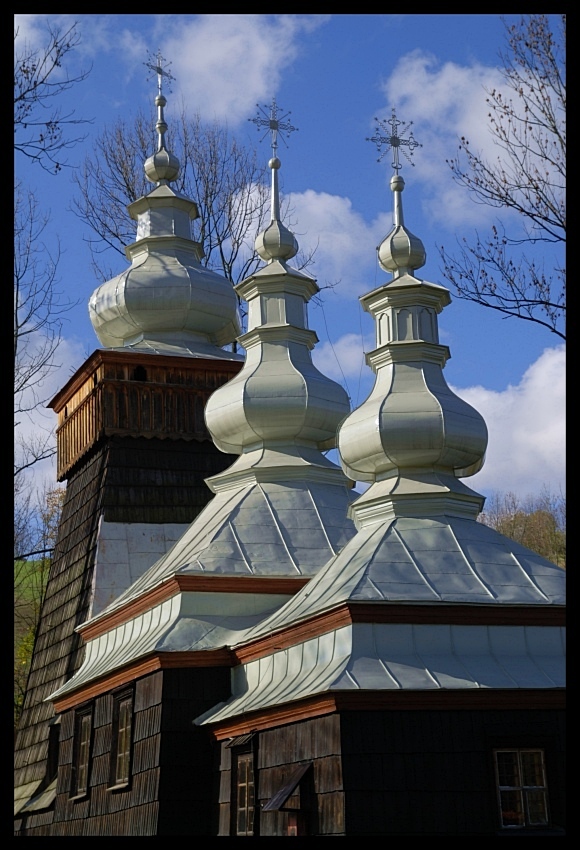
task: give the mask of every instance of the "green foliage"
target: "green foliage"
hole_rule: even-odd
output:
[[[16,727],[21,714],[31,660],[45,592],[48,580],[51,562],[50,557],[30,558],[19,558],[14,559],[14,721]],[[15,545],[31,546],[33,551],[52,550],[56,544],[60,517],[65,491],[59,487],[42,494],[39,506],[32,512],[26,512],[24,519],[28,522],[25,534],[15,526]],[[32,529],[34,519],[38,526]]]

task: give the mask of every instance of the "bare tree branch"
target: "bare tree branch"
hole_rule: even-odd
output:
[[[77,30],[77,23],[72,24],[65,32],[54,27],[47,21],[47,40],[44,49],[33,49],[20,37],[18,28],[14,34],[15,53],[14,58],[14,149],[50,172],[58,173],[66,162],[62,157],[63,151],[67,150],[86,137],[80,136],[67,137],[64,133],[72,127],[92,122],[86,119],[75,118],[73,110],[63,113],[60,103],[56,101],[75,84],[84,81],[90,71],[84,71],[71,77],[63,68],[63,63],[69,53],[79,44],[80,36]]]
[[[514,317],[538,323],[565,340],[566,287],[563,263],[547,272],[524,253],[526,245],[550,244],[561,245],[566,241],[566,163],[565,14],[561,18],[560,32],[553,32],[545,15],[522,16],[518,24],[507,27],[508,51],[502,54],[502,74],[510,96],[496,89],[488,92],[490,132],[499,151],[495,160],[490,161],[471,148],[468,140],[463,137],[456,158],[448,161],[456,182],[467,189],[475,202],[517,214],[521,230],[511,230],[513,219],[508,216],[493,226],[491,237],[481,238],[477,233],[474,243],[462,240],[458,257],[440,248],[444,276],[454,285],[458,296]]]

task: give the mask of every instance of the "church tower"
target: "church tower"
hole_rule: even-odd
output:
[[[89,301],[90,318],[101,345],[67,382],[50,404],[57,416],[57,478],[66,482],[66,493],[16,741],[15,811],[26,834],[41,834],[54,793],[52,740],[56,735],[53,704],[44,700],[72,676],[82,663],[85,646],[76,628],[115,599],[176,541],[212,496],[204,480],[222,471],[233,460],[214,446],[204,422],[204,408],[211,393],[234,376],[242,366],[243,357],[225,349],[240,333],[236,295],[230,282],[201,265],[202,245],[191,240],[191,221],[198,216],[197,204],[172,188],[181,167],[166,142],[164,81],[170,76],[160,55],[149,65],[157,78],[157,151],[145,162],[145,172],[154,189],[127,208],[136,225],[136,241],[125,249],[130,267],[96,289]]]

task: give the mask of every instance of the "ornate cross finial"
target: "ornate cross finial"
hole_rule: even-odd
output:
[[[415,140],[411,131],[408,139],[402,139],[397,128],[401,127],[401,134],[405,132],[407,128],[412,126],[413,122],[406,123],[399,121],[396,117],[395,110],[393,107],[390,121],[375,119],[377,126],[377,131],[376,135],[366,139],[375,143],[380,153],[380,155],[377,161],[380,162],[387,152],[391,149],[393,150],[393,157],[392,168],[398,173],[402,166],[399,161],[399,149],[403,146],[409,147],[408,151],[403,149],[402,152],[414,168],[414,163],[411,159],[414,147],[422,147],[422,145]],[[388,135],[381,135],[381,129],[387,134]],[[384,150],[381,149],[385,146]]]
[[[160,96],[162,93],[163,78],[165,77],[168,82],[167,87],[167,91],[171,91],[169,81],[176,79],[169,71],[168,68],[173,63],[169,62],[167,64],[159,49],[156,56],[148,52],[149,61],[143,64],[153,72],[153,73],[157,75],[158,89]],[[151,79],[150,75],[147,79]]]
[[[266,127],[266,131],[260,140],[261,142],[270,130],[272,135],[272,153],[274,158],[276,155],[278,133],[287,146],[284,136],[285,133],[288,134],[299,129],[294,126],[285,120],[291,113],[290,111],[279,117],[275,96],[271,103],[269,115],[263,110],[269,107],[262,108],[258,103],[257,106],[262,116],[259,114],[254,118],[247,119],[256,125],[259,132],[261,127]]]

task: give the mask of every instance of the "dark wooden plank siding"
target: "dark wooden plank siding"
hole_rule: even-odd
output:
[[[164,670],[161,751],[160,759],[161,769],[159,835],[216,835],[218,830],[219,765],[219,748],[208,729],[193,725],[193,719],[218,702],[227,699],[231,693],[230,672],[228,668],[198,668],[192,669],[177,668]]]
[[[256,752],[256,793],[260,809],[287,783],[298,764],[312,763],[311,771],[289,797],[284,807],[305,807],[310,834],[344,834],[342,778],[340,753],[341,741],[339,715],[335,714],[257,732],[251,744]],[[219,819],[219,835],[230,835],[231,758],[232,750],[226,741],[221,743],[220,762],[221,781],[218,791]],[[259,811],[259,835],[287,835],[288,815],[286,811]]]
[[[342,747],[342,766],[345,792],[346,834],[361,835],[415,835],[452,834],[495,835],[499,828],[492,752],[495,747],[539,747],[545,750],[551,811],[554,824],[564,825],[563,769],[564,742],[560,727],[560,712],[539,710],[487,711],[419,711],[342,712],[341,717]]]
[[[231,463],[233,458],[218,451],[212,443],[112,437],[86,455],[72,472],[67,487],[58,537],[39,624],[23,709],[15,744],[15,786],[44,779],[48,740],[48,723],[54,715],[52,704],[44,700],[73,675],[80,666],[84,656],[84,645],[74,628],[87,619],[90,610],[93,572],[100,516],[110,522],[190,523],[212,496],[203,479],[221,471]],[[22,828],[26,829],[26,817]]]
[[[106,451],[102,450],[95,453],[74,479],[69,482],[62,512],[60,527],[38,629],[37,644],[41,649],[33,652],[28,685],[15,746],[15,784],[20,785],[44,778],[48,741],[48,722],[54,715],[52,703],[43,701],[74,673],[79,663],[80,638],[73,629],[87,616],[98,518],[101,505],[103,474],[106,463]],[[34,747],[35,742],[41,742],[41,747]],[[61,739],[65,730],[61,728]]]

